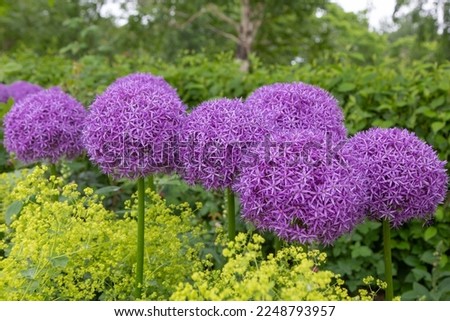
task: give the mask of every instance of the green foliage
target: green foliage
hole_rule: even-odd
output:
[[[83,193],[77,192],[77,185],[73,183],[65,184],[61,178],[46,178],[46,168],[36,167],[26,178],[19,180],[7,199],[10,203],[8,210],[15,204],[21,203],[20,208],[15,206],[14,213],[10,213],[7,224],[1,225],[3,257],[0,257],[0,300],[132,300],[135,264],[136,212],[135,196],[127,204],[128,211],[124,219],[117,219],[114,213],[106,210],[101,203],[101,199],[91,188],[86,188]],[[200,248],[199,238],[200,232],[193,222],[193,212],[187,204],[176,206],[167,206],[161,198],[147,190],[146,227],[146,251],[144,283],[144,299],[167,299],[179,283],[185,281],[195,268]],[[174,211],[181,213],[175,216]]]
[[[399,57],[410,60],[426,58],[429,61],[444,61],[450,59],[449,43],[450,23],[450,0],[444,0],[431,2],[427,0],[397,0],[395,9],[393,14],[394,22],[396,26],[395,30],[388,35],[395,48],[392,51],[392,57]]]
[[[222,253],[227,259],[226,264],[220,269],[211,269],[212,265],[207,259],[204,263],[204,268],[192,274],[192,282],[181,283],[171,297],[172,300],[279,300],[294,300],[298,301],[309,300],[371,300],[376,295],[376,291],[362,289],[357,296],[351,297],[343,285],[344,283],[339,276],[328,270],[323,270],[321,266],[325,262],[326,255],[316,250],[306,252],[299,246],[292,245],[284,248],[275,255],[271,254],[265,257],[261,251],[264,240],[259,234],[248,235],[240,232],[235,240],[228,243]],[[367,285],[372,282],[373,278],[367,280]],[[384,287],[382,283],[378,281],[378,285]]]
[[[421,299],[432,300],[448,300],[450,296],[450,263],[448,259],[448,255],[450,248],[450,211],[444,207],[439,207],[436,213],[435,221],[432,225],[424,226],[422,222],[412,222],[392,232],[392,251],[394,274],[394,292],[401,295],[403,300]],[[352,234],[340,238],[332,247],[325,249],[330,259],[325,267],[341,275],[352,292],[356,290],[360,279],[368,274],[383,278],[384,270],[382,251],[382,234],[381,223],[369,221],[359,226]]]
[[[69,0],[60,1],[38,0],[31,1],[23,0],[4,0],[0,5],[0,31],[2,35],[0,42],[0,50],[4,51],[22,47],[31,48],[37,53],[60,52],[71,57],[76,57],[84,54],[95,53],[107,55],[111,53],[114,34],[111,29],[116,28],[110,19],[103,18],[100,14],[100,9],[104,1],[91,1]]]
[[[251,22],[251,32],[244,35],[242,1],[237,0],[221,2],[205,0],[177,1],[173,2],[148,0],[133,1],[133,11],[123,12],[116,9],[115,14],[123,15],[120,25],[116,23],[116,17],[109,15],[105,10],[110,1],[100,0],[85,1],[81,0],[47,1],[5,0],[0,3],[0,31],[3,36],[0,40],[0,50],[9,52],[24,48],[28,48],[39,54],[58,53],[68,57],[80,57],[91,54],[97,54],[110,58],[115,54],[143,52],[173,62],[180,53],[187,50],[198,53],[205,49],[209,56],[225,51],[233,51],[236,56],[242,56],[243,50],[241,40],[251,36],[250,52],[257,56],[266,63],[277,63],[288,64],[298,56],[309,62],[318,57],[325,57],[331,53],[351,51],[361,56],[363,60],[371,61],[373,55],[382,54],[387,47],[386,37],[369,30],[367,20],[364,15],[345,12],[342,8],[328,0],[301,1],[289,0],[252,0],[248,2],[249,6],[248,18]],[[115,1],[124,8],[130,8],[126,1]]]

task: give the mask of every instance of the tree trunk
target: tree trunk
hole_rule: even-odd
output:
[[[262,16],[263,6],[261,2],[255,8],[251,8],[250,0],[241,0],[241,18],[239,26],[239,36],[238,34],[239,42],[237,45],[236,53],[236,57],[241,61],[241,71],[248,72],[250,67],[250,55],[252,51],[252,46],[256,36],[258,30],[261,24],[262,20]]]

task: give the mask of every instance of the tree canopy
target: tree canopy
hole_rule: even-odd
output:
[[[182,52],[205,52],[209,54],[232,50],[247,70],[249,57],[254,56],[266,63],[287,64],[306,61],[323,61],[344,52],[360,63],[369,63],[383,56],[400,57],[404,60],[424,59],[442,61],[450,58],[450,0],[429,1],[425,0],[397,0],[392,23],[378,31],[371,30],[368,23],[366,10],[357,14],[346,12],[338,5],[328,0],[239,0],[225,1],[203,0],[135,0],[131,1],[115,0],[0,0],[0,51],[7,52],[23,48],[39,53],[53,52],[75,57],[90,54],[112,55],[132,51],[144,51],[167,61],[172,61]],[[121,9],[116,9],[111,16],[104,14],[104,9],[119,4]],[[116,18],[120,15],[124,16],[120,24]]]

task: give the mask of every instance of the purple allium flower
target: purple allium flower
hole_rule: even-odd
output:
[[[293,83],[277,83],[260,87],[253,92],[247,99],[245,103],[251,108],[257,111],[262,122],[276,132],[295,129],[312,130],[317,130],[330,133],[334,141],[340,141],[346,137],[346,129],[344,125],[344,117],[336,99],[328,92],[318,87],[300,82]]]
[[[353,160],[367,178],[369,187],[369,195],[368,210],[371,217],[377,219],[388,219],[393,226],[398,226],[413,218],[427,219],[435,212],[438,204],[443,202],[447,191],[447,185],[448,179],[445,168],[446,161],[440,161],[433,148],[421,140],[414,134],[404,129],[395,128],[389,129],[373,128],[357,134],[349,140],[344,149],[356,156]]]
[[[273,136],[270,146],[264,152],[260,150],[259,161],[253,166],[244,168],[235,185],[234,189],[239,193],[241,201],[243,218],[253,223],[257,228],[274,232],[281,238],[288,241],[297,241],[301,243],[320,242],[326,244],[330,244],[340,236],[349,231],[364,218],[364,210],[367,199],[365,181],[358,169],[347,165],[352,155],[340,152],[339,148],[342,144],[330,146],[325,133],[306,130],[297,130]]]
[[[0,103],[6,103],[8,101],[9,97],[9,93],[8,86],[4,84],[0,84]]]
[[[21,100],[27,96],[41,91],[43,90],[43,88],[37,85],[24,81],[17,81],[9,85],[8,92],[9,90],[9,95],[13,98],[15,103],[19,102]]]
[[[103,172],[117,178],[125,177],[133,179],[162,171],[170,171],[174,169],[173,143],[180,129],[182,120],[185,115],[185,107],[174,89],[156,85],[144,79],[136,79],[132,81],[120,81],[108,87],[104,93],[97,97],[91,106],[83,134],[83,142],[90,158],[94,163],[98,164]]]
[[[69,95],[65,93],[58,87],[54,87],[47,90],[43,90],[27,97],[14,104],[11,109],[4,118],[5,144],[6,149],[10,152],[14,152],[19,160],[28,163],[45,160],[55,163],[62,157],[73,158],[79,155],[83,150],[80,138],[86,112],[82,105]]]
[[[139,73],[133,73],[119,78],[114,81],[109,88],[113,87],[113,86],[118,84],[122,84],[125,82],[131,82],[129,81],[140,83],[138,84],[146,83],[150,84],[154,86],[159,86],[163,87],[167,90],[170,91],[174,91],[176,94],[176,89],[171,86],[164,78],[160,76],[156,76],[148,73],[141,73],[137,72]]]
[[[181,159],[183,167],[179,174],[191,184],[200,183],[208,189],[230,188],[244,161],[249,148],[256,143],[263,142],[265,130],[257,123],[250,110],[245,108],[242,100],[222,98],[204,102],[194,109],[184,122],[182,134],[188,145],[181,147]]]

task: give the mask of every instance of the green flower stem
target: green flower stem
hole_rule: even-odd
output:
[[[391,243],[390,229],[390,225],[389,221],[385,219],[383,222],[383,233],[384,255],[385,273],[385,277],[387,285],[385,292],[385,301],[393,301],[393,283],[392,266]]]
[[[142,177],[137,179],[138,201],[138,222],[137,245],[137,261],[136,276],[135,295],[136,299],[140,299],[142,296],[144,264],[144,247],[145,213],[145,181]]]
[[[228,236],[230,240],[234,240],[236,232],[235,223],[235,215],[236,217],[235,208],[235,197],[233,191],[229,188],[228,187],[226,191],[227,199],[227,204],[228,212],[227,210],[228,218]]]

